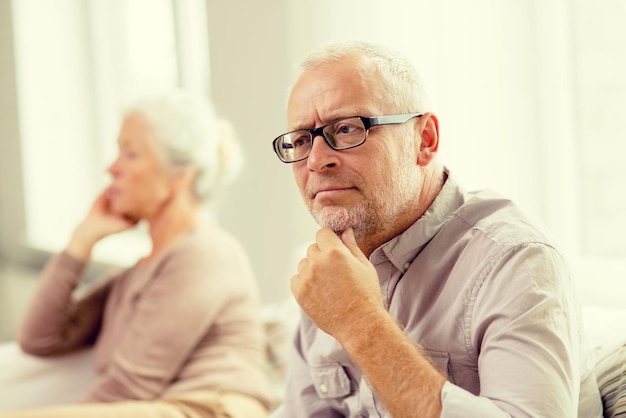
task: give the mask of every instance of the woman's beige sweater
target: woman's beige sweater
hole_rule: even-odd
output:
[[[93,343],[98,380],[86,392],[83,401],[88,402],[109,402],[137,399],[154,399],[177,393],[200,390],[232,391],[250,395],[268,406],[269,392],[265,369],[265,349],[257,285],[246,254],[239,242],[223,229],[209,222],[204,222],[194,230],[181,237],[169,248],[148,264],[135,266],[111,275],[77,301],[73,295],[86,265],[65,252],[51,259],[45,269],[20,331],[20,344],[26,352],[37,355],[56,355]]]

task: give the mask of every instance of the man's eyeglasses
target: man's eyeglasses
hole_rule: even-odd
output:
[[[278,136],[273,142],[274,150],[281,161],[287,163],[292,163],[306,159],[309,155],[313,145],[314,138],[321,135],[327,144],[334,150],[344,150],[360,146],[365,142],[370,128],[374,126],[396,124],[402,124],[413,118],[423,116],[418,113],[405,114],[371,117],[355,116],[334,121],[314,129],[305,129],[292,131]]]

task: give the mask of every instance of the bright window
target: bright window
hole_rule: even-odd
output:
[[[577,80],[577,125],[580,154],[579,161],[582,181],[580,185],[583,198],[581,203],[583,224],[582,245],[584,253],[594,257],[626,258],[626,197],[624,193],[626,177],[626,124],[623,119],[626,111],[626,5],[624,1],[606,1],[578,0],[576,5],[575,34]]]
[[[339,39],[358,38],[392,45],[413,60],[422,74],[441,125],[442,141],[440,152],[444,160],[458,175],[468,189],[491,188],[513,199],[528,211],[542,219],[553,232],[566,256],[571,260],[585,296],[592,292],[621,305],[626,287],[626,198],[623,191],[626,179],[626,85],[626,3],[622,0],[562,0],[531,2],[524,0],[467,2],[462,0],[422,1],[389,0],[382,9],[375,0],[360,0],[357,8],[354,3],[317,0],[314,8],[293,8],[294,42],[301,55],[317,44]],[[300,23],[308,18],[314,23],[310,31]],[[324,22],[324,30],[316,30],[319,22]]]
[[[265,143],[284,126],[277,121],[289,81],[287,70],[313,47],[330,40],[356,38],[389,44],[407,54],[420,69],[442,127],[441,155],[469,189],[490,187],[513,199],[546,222],[576,266],[584,291],[602,292],[622,303],[626,271],[626,200],[622,191],[626,178],[626,77],[626,8],[624,0],[556,0],[552,1],[502,0],[388,0],[382,8],[379,0],[288,0],[275,9],[250,2],[251,14],[242,13],[238,4],[210,0],[213,44],[216,104],[230,115],[247,141],[249,185],[238,194],[229,218],[247,244],[262,283],[276,283],[267,295],[288,293],[277,269],[292,242],[312,238],[316,229],[295,191],[276,188],[274,184],[294,186]],[[189,85],[208,92],[208,40],[204,0],[14,0],[13,5],[27,223],[26,242],[57,251],[107,177],[104,170],[113,156],[121,104],[156,85]],[[247,209],[265,199],[251,220]],[[298,208],[291,217],[276,216],[292,206]],[[132,260],[136,255],[131,251],[123,251]]]
[[[175,86],[192,87],[208,93],[208,44],[205,13],[202,1],[174,2],[170,0],[58,0],[52,1],[21,0],[13,2],[16,59],[26,215],[26,244],[55,252],[64,246],[77,222],[84,216],[93,198],[109,180],[105,170],[116,153],[116,138],[123,107],[143,94]],[[108,238],[96,247],[96,256],[106,261],[131,261],[146,250],[147,241],[138,234],[131,232]]]

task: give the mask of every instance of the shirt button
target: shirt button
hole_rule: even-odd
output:
[[[410,263],[406,262],[408,263],[403,264],[405,265],[403,266],[405,271],[408,270],[409,266],[410,268]]]
[[[326,393],[328,390],[327,386],[325,386],[327,385],[323,383],[321,384],[320,385],[320,390],[322,393]]]

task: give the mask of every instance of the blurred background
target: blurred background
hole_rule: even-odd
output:
[[[301,201],[289,166],[279,162],[271,148],[272,139],[285,130],[285,100],[298,61],[311,49],[327,41],[352,38],[384,43],[407,54],[420,70],[441,126],[441,157],[469,189],[490,188],[510,197],[549,226],[571,262],[581,292],[588,303],[621,306],[626,293],[626,128],[626,0],[312,0],[0,0],[0,340],[11,338],[40,269],[51,254],[61,250],[94,197],[108,183],[106,168],[116,153],[116,137],[124,104],[156,89],[179,86],[205,92],[213,101],[220,115],[234,123],[246,157],[244,172],[225,197],[220,214],[221,223],[238,237],[249,252],[266,303],[278,302],[289,296],[289,281],[304,246],[311,241],[317,228]],[[139,232],[109,238],[96,248],[94,273],[109,265],[127,265],[146,251],[146,243]]]

